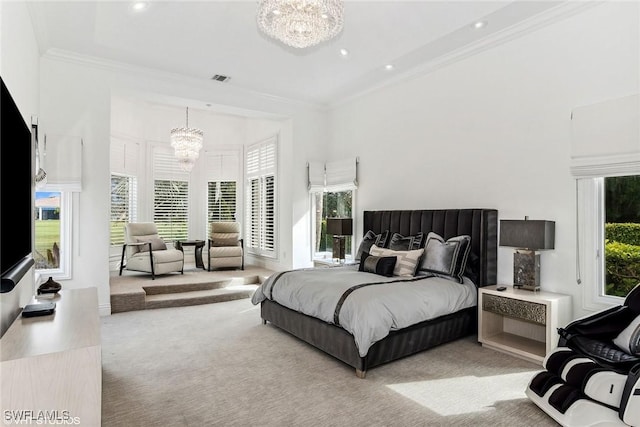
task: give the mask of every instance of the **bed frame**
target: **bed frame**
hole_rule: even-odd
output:
[[[357,377],[364,378],[368,369],[439,345],[477,332],[477,308],[476,306],[392,332],[386,337],[373,345],[364,358],[360,356],[352,335],[343,329],[334,325],[284,307],[270,300],[264,300],[261,304],[261,315],[264,325],[268,322],[342,361],[355,368]],[[372,230],[377,234],[386,230],[399,233],[405,236],[434,231],[446,239],[459,235],[471,235],[471,249],[468,263],[469,273],[479,287],[495,284],[497,271],[497,209],[448,209],[446,210],[403,210],[365,211],[363,219],[363,231]]]

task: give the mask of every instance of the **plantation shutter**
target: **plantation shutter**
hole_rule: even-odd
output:
[[[246,199],[246,245],[248,249],[255,253],[268,256],[275,256],[277,247],[276,240],[276,194],[277,138],[274,137],[249,147],[246,154],[246,180],[247,184]]]
[[[124,227],[127,222],[137,222],[137,181],[136,177],[111,173],[111,195],[110,218],[110,245],[121,245],[125,242],[124,233]]]
[[[157,226],[160,237],[165,240],[185,240],[188,236],[189,202],[188,196],[189,188],[189,172],[182,171],[173,155],[173,150],[158,146],[153,149],[154,206],[153,213],[153,221]]]
[[[205,175],[207,182],[207,218],[208,222],[219,221],[237,221],[237,182],[239,178],[240,160],[240,150],[229,150],[227,151],[218,151],[205,153],[206,170]]]

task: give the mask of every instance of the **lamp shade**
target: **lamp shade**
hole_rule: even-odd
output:
[[[352,235],[352,218],[327,218],[327,225],[326,232],[328,235],[341,236],[345,236]]]
[[[500,236],[499,245],[533,250],[554,249],[555,231],[555,222],[543,220],[500,220]]]

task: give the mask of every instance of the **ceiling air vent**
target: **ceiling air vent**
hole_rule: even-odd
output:
[[[213,80],[221,82],[225,82],[231,79],[229,78],[231,77],[217,74],[213,76],[212,79]]]

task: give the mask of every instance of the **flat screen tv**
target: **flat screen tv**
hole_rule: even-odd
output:
[[[11,292],[33,264],[32,251],[33,232],[34,166],[32,134],[3,80],[0,76],[1,87],[0,110],[0,252],[1,285],[0,293]]]

